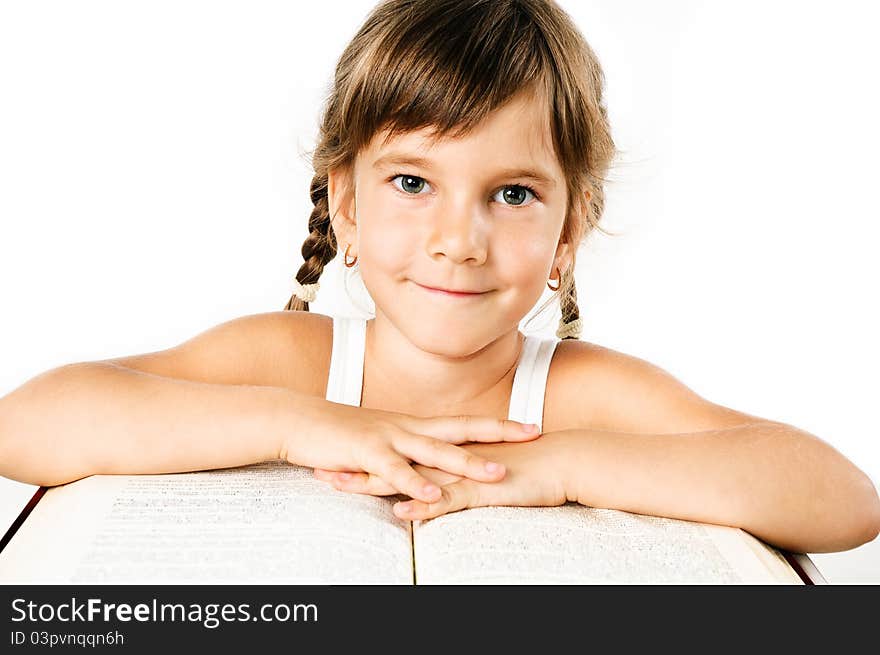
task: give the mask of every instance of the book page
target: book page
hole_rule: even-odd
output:
[[[312,470],[279,460],[243,467],[199,472],[155,475],[97,475],[49,489],[0,555],[0,582],[47,583],[176,584],[202,583],[323,584],[413,584],[411,523],[393,516],[391,499],[341,492],[312,477]]]
[[[417,584],[752,584],[801,583],[800,579],[780,555],[774,556],[763,543],[739,529],[605,509],[590,508],[575,502],[553,507],[485,507],[469,509],[414,523],[413,534]]]

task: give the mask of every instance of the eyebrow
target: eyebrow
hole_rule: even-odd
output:
[[[520,167],[511,167],[496,171],[497,177],[526,179],[550,188],[555,187],[555,182],[551,176],[539,169]],[[433,169],[433,163],[427,158],[392,152],[380,157],[374,161],[372,167],[377,170],[388,166],[405,165],[411,165],[430,170]]]

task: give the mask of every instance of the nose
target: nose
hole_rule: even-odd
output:
[[[487,258],[488,242],[488,223],[482,211],[471,202],[463,200],[438,203],[437,211],[431,222],[430,233],[427,246],[429,255],[433,258],[442,255],[457,263],[483,264]]]

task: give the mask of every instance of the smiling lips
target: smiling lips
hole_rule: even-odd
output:
[[[452,291],[430,287],[416,283],[418,286],[432,294],[445,297],[456,298],[475,298],[484,294],[486,292],[460,291]]]

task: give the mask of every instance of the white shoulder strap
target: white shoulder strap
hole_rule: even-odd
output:
[[[333,342],[326,397],[328,401],[355,406],[360,406],[362,391],[365,342],[366,320],[359,318],[333,316]]]
[[[558,340],[527,335],[516,368],[510,402],[509,419],[529,424],[534,423],[543,429],[543,411],[546,386],[550,365]]]

